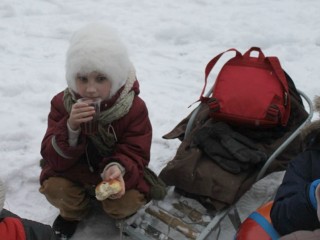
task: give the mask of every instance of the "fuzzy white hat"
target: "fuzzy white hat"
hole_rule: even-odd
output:
[[[92,23],[82,28],[75,32],[71,39],[69,48],[67,52],[66,61],[66,78],[68,86],[71,90],[77,92],[75,81],[77,74],[87,74],[94,71],[104,74],[112,83],[110,94],[110,98],[124,85],[128,77],[131,65],[126,48],[118,36],[114,29],[102,24]]]
[[[5,196],[5,186],[1,179],[0,180],[0,212],[1,212],[4,206]]]

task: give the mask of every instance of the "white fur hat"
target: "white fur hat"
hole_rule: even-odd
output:
[[[4,206],[5,196],[5,186],[1,179],[0,180],[0,212],[1,212]]]
[[[110,98],[125,84],[128,77],[131,65],[126,48],[115,31],[111,28],[102,24],[92,23],[82,28],[75,32],[71,39],[69,48],[67,52],[66,61],[66,78],[68,86],[71,90],[77,92],[75,81],[77,74],[87,74],[94,71],[104,74],[112,83],[110,95]]]

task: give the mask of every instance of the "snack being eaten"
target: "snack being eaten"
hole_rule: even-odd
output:
[[[103,181],[95,187],[95,192],[97,200],[102,201],[110,197],[111,195],[119,193],[121,190],[121,186],[120,181],[119,181],[115,179],[107,181]]]

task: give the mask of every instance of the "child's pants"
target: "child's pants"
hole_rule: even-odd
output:
[[[43,184],[40,188],[39,191],[46,196],[47,200],[54,206],[60,210],[60,215],[64,218],[68,220],[79,220],[83,219],[89,210],[90,197],[88,195],[85,188],[64,178],[58,177],[51,177],[43,182]],[[132,189],[127,191],[120,199],[107,199],[102,201],[102,206],[105,212],[111,217],[115,219],[121,219],[129,216],[133,214],[138,210],[144,205],[146,204],[146,200],[145,195],[136,190]]]

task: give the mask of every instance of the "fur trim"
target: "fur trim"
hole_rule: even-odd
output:
[[[0,180],[0,212],[1,212],[4,206],[5,196],[5,186],[1,179]]]
[[[69,48],[67,52],[66,61],[66,78],[68,86],[71,90],[77,92],[75,81],[77,74],[87,74],[94,71],[105,74],[107,78],[111,80],[112,85],[109,99],[124,85],[128,77],[131,65],[126,48],[114,30],[107,26],[100,24],[90,24],[75,32],[71,39]]]
[[[316,96],[314,100],[314,104],[315,110],[316,112],[320,113],[320,96]]]
[[[317,132],[319,132],[320,130],[320,119],[314,121],[309,123],[306,127],[303,128],[301,134],[304,139],[312,133],[316,131]],[[318,96],[316,96],[314,100],[314,111],[320,113],[320,97]],[[320,117],[320,114],[319,115]]]

